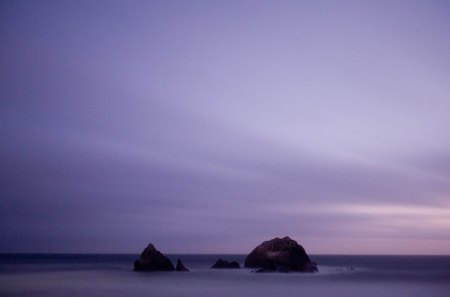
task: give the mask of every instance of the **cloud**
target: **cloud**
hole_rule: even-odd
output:
[[[383,4],[342,8],[305,2],[288,4],[288,8],[273,3],[245,4],[200,3],[194,5],[149,3],[136,7],[118,3],[109,6],[81,3],[44,5],[20,4],[6,7],[1,16],[2,87],[0,117],[1,155],[1,251],[138,251],[150,240],[172,252],[242,252],[268,237],[286,235],[306,239],[316,252],[390,252],[380,244],[364,245],[364,239],[397,245],[393,250],[399,252],[418,242],[424,253],[438,253],[447,246],[449,178],[448,137],[447,62],[449,20],[438,4],[411,4],[410,11],[393,4],[387,13]]]

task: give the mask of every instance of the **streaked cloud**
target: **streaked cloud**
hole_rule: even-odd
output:
[[[291,235],[310,247],[313,253],[441,253],[449,251],[450,140],[448,131],[449,117],[450,24],[447,3],[433,2],[396,3],[379,1],[374,3],[294,2],[154,2],[131,4],[124,2],[72,2],[46,1],[38,3],[2,2],[0,12],[1,91],[0,96],[1,146],[0,251],[99,252],[137,252],[150,240],[168,252],[245,252],[257,242],[272,236]]]

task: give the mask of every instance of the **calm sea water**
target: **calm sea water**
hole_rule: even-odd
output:
[[[139,255],[34,255],[2,254],[0,258],[0,296],[84,296],[108,297],[121,296],[187,296],[191,297],[214,296],[244,296],[248,297],[309,296],[319,297],[334,296],[338,297],[367,296],[425,297],[440,296],[450,297],[450,256],[310,256],[318,263],[320,272],[315,274],[301,274],[297,273],[283,274],[257,274],[248,269],[232,270],[213,270],[208,268],[219,258],[244,262],[244,255],[168,255],[173,260],[180,258],[191,271],[187,273],[177,272],[140,273],[132,271],[133,262]]]

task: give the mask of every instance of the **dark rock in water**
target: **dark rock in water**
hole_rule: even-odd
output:
[[[176,271],[187,271],[185,272],[189,271],[183,264],[180,259],[177,260],[176,269],[175,267]]]
[[[264,273],[272,272],[287,273],[292,271],[288,268],[289,267],[283,266],[278,267],[273,265],[274,266],[270,266],[264,267],[253,271],[251,272]]]
[[[255,272],[316,272],[318,271],[316,263],[310,260],[303,247],[293,240],[288,237],[277,238],[264,242],[253,250],[246,258],[245,263],[245,267],[250,268],[261,268]]]
[[[139,260],[135,261],[134,266],[134,270],[139,271],[174,271],[175,269],[171,261],[166,257],[151,244],[149,244],[144,250],[141,255]]]
[[[234,261],[229,262],[221,259],[220,259],[210,268],[221,269],[237,269],[241,268],[238,262]]]

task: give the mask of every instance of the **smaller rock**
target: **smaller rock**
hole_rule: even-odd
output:
[[[221,259],[220,259],[210,268],[219,269],[239,269],[241,268],[238,262],[236,261],[231,261],[231,262]]]
[[[183,264],[179,258],[177,261],[177,262],[175,270],[178,271],[183,272],[187,272],[190,270],[186,268]]]

